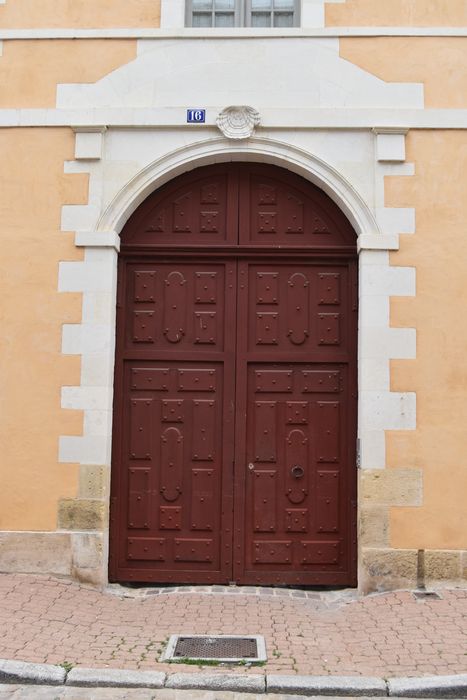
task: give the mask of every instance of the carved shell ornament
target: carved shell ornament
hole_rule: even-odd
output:
[[[245,139],[252,136],[256,127],[260,122],[260,115],[258,111],[251,107],[247,106],[230,106],[223,109],[219,114],[216,120],[217,126],[226,138],[233,139]]]

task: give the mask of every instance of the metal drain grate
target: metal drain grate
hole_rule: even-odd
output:
[[[186,659],[235,663],[247,661],[252,663],[266,661],[266,651],[264,637],[249,635],[245,636],[235,635],[227,636],[191,635],[172,635],[170,639],[166,650],[161,659],[163,661],[180,661]]]

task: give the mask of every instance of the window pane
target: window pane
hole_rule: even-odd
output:
[[[293,12],[294,8],[294,0],[274,0],[274,9],[279,10],[288,10]]]
[[[292,12],[288,13],[274,13],[274,27],[294,27],[294,17]]]
[[[193,27],[212,27],[212,13],[193,13],[192,24]]]
[[[192,0],[192,7],[193,11],[200,10],[212,10],[213,2],[213,0]]]
[[[251,25],[253,27],[271,27],[271,17],[270,13],[266,13],[252,12]]]
[[[235,8],[235,0],[215,0],[215,4],[216,10],[234,10]]]
[[[270,10],[271,8],[271,0],[251,0],[251,9],[254,10]]]
[[[215,27],[235,27],[235,18],[234,13],[216,13],[215,18]]]

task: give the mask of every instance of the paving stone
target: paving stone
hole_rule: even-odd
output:
[[[93,687],[118,687],[135,688],[139,687],[144,688],[163,688],[166,676],[165,673],[146,671],[139,671],[112,669],[90,669],[77,667],[70,670],[65,684],[70,686]]]
[[[271,675],[267,674],[266,679],[266,688],[268,692],[276,692],[326,696],[330,695],[337,696],[362,696],[367,697],[386,696],[387,690],[385,681],[379,678],[354,676],[325,676]]]
[[[288,596],[276,596],[275,589],[250,586],[247,592],[241,587],[235,587],[237,594],[214,593],[214,587],[157,587],[159,593],[154,596],[152,587],[133,588],[114,585],[103,591],[63,579],[35,574],[0,574],[0,658],[40,663],[60,664],[68,662],[78,668],[129,669],[171,673],[216,673],[221,671],[242,676],[275,674],[327,676],[336,674],[377,677],[421,676],[434,673],[442,674],[467,673],[467,627],[467,589],[441,589],[442,600],[415,600],[409,590],[359,597],[355,590],[323,591],[305,590],[306,598],[294,596],[294,589],[282,589]],[[159,663],[165,639],[176,634],[264,634],[269,660],[262,667],[234,666],[218,669]],[[169,595],[161,595],[162,590],[171,591]]]
[[[64,669],[58,666],[30,663],[20,661],[0,659],[0,682],[3,683],[13,682],[55,685],[59,685],[65,682],[66,673]]]
[[[412,697],[421,698],[467,698],[467,674],[458,674],[460,675],[439,676],[435,676],[416,678],[394,678],[388,680],[388,688],[390,696],[404,697],[408,698]]]
[[[166,688],[221,690],[248,692],[264,692],[265,688],[265,684],[264,677],[260,675],[245,675],[213,674],[195,673],[191,674],[187,673],[178,673],[168,676],[166,683]]]

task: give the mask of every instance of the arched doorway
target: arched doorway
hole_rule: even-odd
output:
[[[118,289],[110,545],[110,579],[122,581],[320,585],[356,585],[356,445],[357,266],[356,235],[344,215],[324,192],[300,177],[278,167],[249,163],[226,163],[200,168],[180,176],[150,195],[133,214],[122,231]]]

